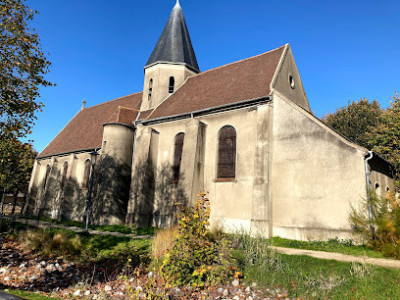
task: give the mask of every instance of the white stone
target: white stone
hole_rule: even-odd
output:
[[[143,289],[141,286],[137,286],[139,287],[136,287],[136,291],[140,292],[144,290]]]
[[[85,291],[84,295],[85,294],[87,296],[91,294],[91,292],[92,291],[89,290]]]
[[[4,277],[3,281],[4,280],[6,282],[11,280],[11,277],[8,276]]]
[[[76,290],[73,294],[73,296],[77,296],[81,295],[81,290]]]
[[[229,293],[227,289],[226,288],[223,292],[224,297],[225,296],[228,296]]]
[[[108,292],[106,291],[111,291],[112,289],[112,287],[108,285],[107,284],[104,288],[105,291]]]
[[[235,287],[239,286],[239,280],[235,279],[236,280],[233,280],[231,284]]]
[[[245,290],[246,292],[250,292],[251,291],[251,287],[249,285]]]
[[[237,295],[236,295],[231,299],[236,300],[240,300],[240,297]]]

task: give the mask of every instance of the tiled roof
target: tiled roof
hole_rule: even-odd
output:
[[[200,110],[262,97],[270,95],[270,85],[285,47],[284,45],[276,49],[257,56],[246,59],[220,67],[189,77],[187,81],[173,94],[157,107],[147,118],[148,120],[194,112]],[[143,119],[141,115],[139,119]]]
[[[206,71],[188,78],[185,83],[155,109],[141,112],[139,118],[141,120],[152,120],[165,117],[185,114],[201,110],[258,98],[270,95],[270,85],[285,47],[285,45],[263,54]],[[39,155],[41,157],[84,149],[91,149],[101,147],[104,123],[120,123],[129,124],[136,119],[142,99],[142,91],[88,108],[79,112]]]
[[[112,115],[108,120],[106,123],[120,123],[130,125],[132,125],[132,121],[135,119],[139,111],[138,109],[134,109],[120,106],[119,105]]]
[[[103,132],[103,124],[110,121],[110,118],[114,115],[119,122],[126,123],[129,116],[133,121],[139,109],[142,98],[142,93],[140,92],[123,97],[84,109],[79,112],[50,143],[39,155],[38,158],[51,155],[84,149],[98,148],[101,147]],[[120,106],[125,109],[119,109],[120,113],[118,115],[113,114]],[[137,111],[129,110],[133,109]]]

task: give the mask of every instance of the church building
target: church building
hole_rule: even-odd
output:
[[[211,224],[231,232],[238,230],[260,232],[264,235],[306,240],[351,237],[351,230],[348,220],[351,205],[359,205],[369,189],[374,189],[381,194],[394,189],[391,166],[380,156],[346,139],[313,115],[289,44],[246,59],[201,72],[199,68],[181,7],[177,2],[159,39],[144,68],[144,90],[87,108],[83,107],[36,158],[29,187],[29,198],[25,208],[27,213],[61,219],[85,221],[88,193],[92,186],[91,223],[165,227],[173,224],[176,211],[176,202],[192,205],[200,191],[207,191],[211,204]],[[93,170],[91,156],[95,150],[98,155]]]

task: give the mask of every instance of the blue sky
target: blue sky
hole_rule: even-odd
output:
[[[291,45],[312,110],[319,117],[347,104],[348,100],[364,97],[377,100],[386,108],[394,91],[400,91],[400,34],[398,20],[400,13],[400,0],[376,1],[346,1],[250,0],[244,1],[232,0],[204,1],[180,0],[201,71],[203,71],[268,51],[286,43]],[[34,140],[34,147],[40,152],[80,109],[84,97],[90,106],[141,90],[143,86],[143,68],[157,41],[174,5],[176,0],[134,1],[136,0],[28,0],[26,4],[40,12],[33,24],[40,36],[45,51],[50,53],[49,58],[53,64],[47,78],[56,83],[56,87],[41,89],[42,99],[45,105],[43,112],[37,114],[38,118],[32,134],[29,138]]]

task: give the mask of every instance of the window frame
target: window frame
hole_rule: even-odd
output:
[[[175,80],[174,76],[170,76],[169,78],[168,93],[170,94],[174,93],[175,89]]]
[[[180,132],[176,134],[174,138],[173,149],[172,169],[172,182],[174,183],[178,183],[180,179],[180,172],[183,154],[183,150],[185,139],[185,134],[184,132]],[[180,154],[179,161],[178,165],[176,165],[177,153],[177,149],[179,149],[180,147]],[[181,144],[179,148],[177,148],[177,141],[181,136],[182,138]]]
[[[230,125],[223,125],[218,132],[217,143],[216,173],[216,177],[215,182],[225,182],[236,181],[237,173],[237,132],[234,126]],[[224,134],[224,130],[232,130],[232,134],[225,137],[225,141],[233,137],[234,139],[232,144],[231,153],[230,155],[232,156],[230,163],[222,163],[221,160],[222,156],[221,151],[225,150],[225,151],[230,149],[226,147],[221,149],[222,143],[222,139],[221,135]],[[223,171],[222,166],[231,165],[233,170],[229,173],[225,175],[223,173],[229,171]]]
[[[84,163],[83,178],[81,187],[84,189],[88,189],[89,187],[90,178],[91,172],[91,161],[89,158],[85,160]]]
[[[68,161],[63,162],[62,175],[60,183],[60,187],[63,192],[64,189],[66,184],[68,171],[69,165]]]

